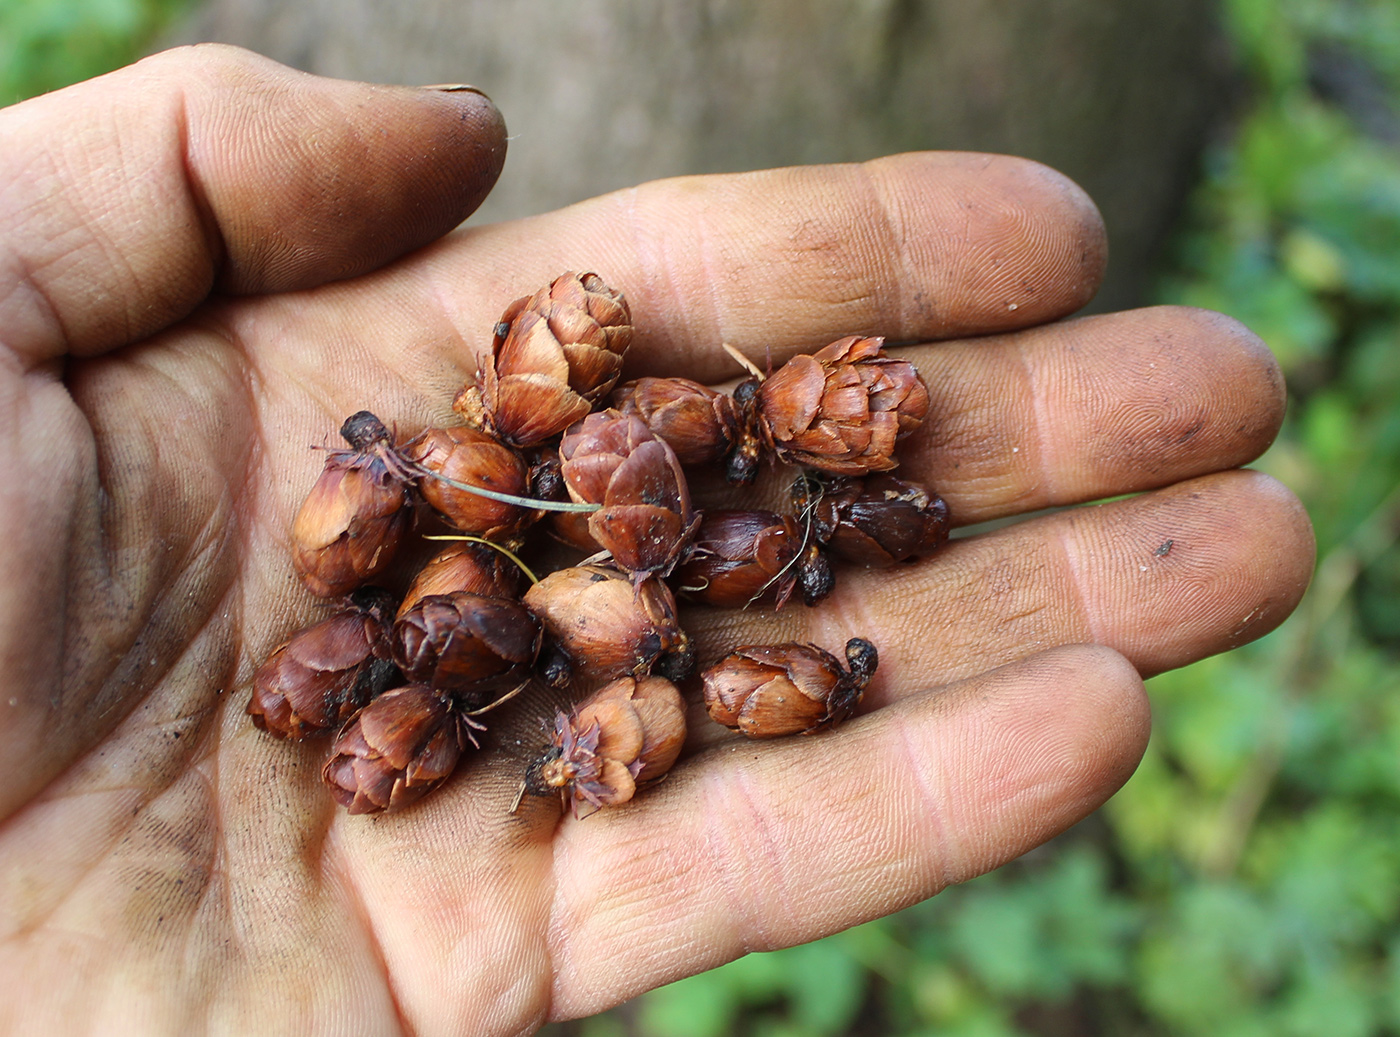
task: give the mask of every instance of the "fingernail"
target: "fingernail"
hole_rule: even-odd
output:
[[[490,102],[491,97],[479,88],[468,84],[461,84],[445,83],[443,84],[434,84],[421,87],[421,89],[443,92],[467,92],[474,93],[485,98]]]

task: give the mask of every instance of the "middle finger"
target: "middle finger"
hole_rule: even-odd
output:
[[[897,475],[925,483],[947,501],[955,527],[1154,488],[1250,462],[1266,450],[1278,431],[1284,412],[1284,383],[1275,359],[1263,343],[1239,323],[1218,313],[1182,307],[1156,307],[1055,323],[1015,333],[890,350],[915,362],[930,391],[929,414],[922,427],[899,445]],[[725,487],[715,472],[694,471],[697,499],[706,507],[755,507],[753,489]],[[760,491],[769,506],[783,511],[794,470],[780,465],[766,474]]]

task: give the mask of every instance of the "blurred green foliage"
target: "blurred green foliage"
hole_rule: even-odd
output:
[[[1226,0],[1221,7],[1240,70],[1240,95],[1226,140],[1212,149],[1160,299],[1222,310],[1243,320],[1275,349],[1289,381],[1291,406],[1284,433],[1259,465],[1301,494],[1317,525],[1319,563],[1315,583],[1295,617],[1260,642],[1150,681],[1156,725],[1140,770],[1103,811],[1046,849],[895,916],[804,947],[746,958],[656,992],[580,1028],[585,1035],[820,1037],[859,1033],[951,1037],[1038,1035],[1329,1037],[1400,1034],[1400,370],[1400,0]]]
[[[189,7],[192,0],[0,0],[0,106],[108,72],[137,58],[175,15]]]

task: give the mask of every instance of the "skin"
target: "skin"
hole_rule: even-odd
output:
[[[911,154],[865,163],[656,182],[524,221],[450,232],[491,188],[504,160],[504,124],[479,94],[365,86],[306,77],[240,51],[208,46],[166,53],[109,76],[0,111],[0,334],[8,476],[0,481],[0,650],[6,665],[0,719],[0,1019],[9,1032],[510,1034],[590,1012],[749,951],[793,945],[896,910],[1022,854],[1092,812],[1131,775],[1149,735],[1142,676],[1247,642],[1278,625],[1305,590],[1313,556],[1309,522],[1288,490],[1242,466],[1268,447],[1283,415],[1283,382],[1267,349],[1222,316],[1167,307],[1060,322],[1090,299],[1105,266],[1105,234],[1091,202],[1062,176],[1028,161],[979,155]],[[843,573],[832,601],[813,612],[686,614],[706,659],[737,642],[796,636],[837,648],[855,633],[879,644],[882,662],[860,717],[812,742],[697,738],[668,781],[627,806],[576,823],[542,798],[509,815],[522,764],[505,752],[482,753],[422,806],[374,819],[342,814],[319,783],[323,746],[283,744],[255,730],[244,713],[254,669],[287,632],[321,613],[290,570],[287,528],[341,419],[368,406],[407,433],[440,420],[505,305],[567,269],[595,269],[629,296],[639,335],[626,375],[675,373],[715,382],[735,376],[721,340],[774,362],[856,331],[907,341],[934,394],[930,422],[906,443],[904,471],[937,487],[961,525],[1135,493],[1100,506],[1055,511],[957,542],[929,562],[884,573]]]

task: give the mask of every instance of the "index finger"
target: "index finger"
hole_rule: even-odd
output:
[[[1091,299],[1103,276],[1107,253],[1104,226],[1091,200],[1068,178],[1036,162],[1004,156],[960,153],[910,153],[867,162],[662,180],[601,197],[547,215],[473,230],[469,248],[445,246],[433,259],[449,284],[473,284],[480,306],[464,301],[457,330],[469,341],[477,341],[505,303],[565,269],[593,269],[628,295],[640,343],[629,359],[627,377],[678,371],[702,380],[721,380],[739,373],[718,345],[727,341],[759,361],[779,362],[847,333],[881,334],[893,339],[933,339],[1019,329],[1071,314]]]

